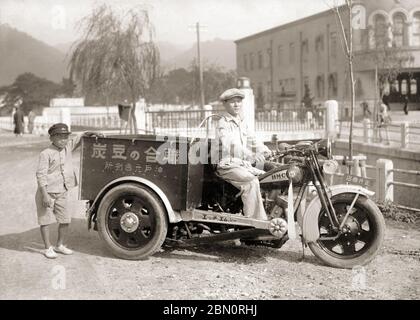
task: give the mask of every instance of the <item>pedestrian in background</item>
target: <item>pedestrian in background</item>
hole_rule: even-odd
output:
[[[16,136],[22,136],[24,132],[24,114],[20,107],[18,107],[17,106],[16,111],[13,116],[14,124],[14,132]]]
[[[379,138],[381,143],[383,141],[382,136],[382,130],[386,131],[385,132],[385,137],[386,139],[385,144],[388,145],[390,144],[389,137],[388,126],[391,122],[391,118],[388,111],[388,107],[383,103],[381,105],[380,103],[378,124],[379,132]]]
[[[28,130],[29,134],[32,134],[33,132],[34,127],[34,123],[36,116],[35,112],[31,109],[29,113],[28,114]]]
[[[408,95],[404,95],[404,112],[407,116],[409,111],[408,108],[408,101],[409,103]]]

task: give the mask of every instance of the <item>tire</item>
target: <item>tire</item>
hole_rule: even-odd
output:
[[[97,216],[98,231],[101,238],[113,255],[123,259],[136,260],[144,259],[153,254],[162,246],[167,234],[168,224],[166,211],[159,199],[152,191],[145,187],[137,184],[130,183],[126,183],[117,186],[108,191],[103,198],[99,206]]]
[[[335,240],[319,240],[308,244],[313,254],[326,264],[333,267],[350,269],[356,266],[361,266],[370,262],[377,254],[383,242],[385,231],[385,222],[382,213],[373,201],[364,196],[360,195],[354,205],[355,211],[351,213],[347,219],[346,224],[350,229],[346,236],[345,233]],[[339,221],[343,220],[348,208],[354,200],[355,193],[344,193],[334,196],[331,200],[338,216],[340,214]],[[329,229],[329,220],[325,212],[321,211],[318,219],[320,234],[322,236],[335,236]]]

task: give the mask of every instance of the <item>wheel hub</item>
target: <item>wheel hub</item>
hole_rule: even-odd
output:
[[[269,230],[271,234],[278,238],[282,238],[287,231],[287,227],[288,227],[287,223],[284,219],[280,218],[275,218],[270,221],[270,223]]]
[[[124,231],[128,233],[132,233],[137,230],[137,229],[139,226],[139,219],[137,215],[131,212],[125,212],[121,218],[120,223],[121,227]]]
[[[343,232],[346,234],[358,235],[360,229],[359,227],[359,224],[356,219],[352,217],[348,217],[346,222],[343,228]]]

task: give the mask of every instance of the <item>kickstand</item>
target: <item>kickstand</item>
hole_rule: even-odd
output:
[[[300,261],[303,262],[305,259],[305,246],[306,246],[304,241],[303,238],[304,237],[301,237],[302,251],[302,256]]]

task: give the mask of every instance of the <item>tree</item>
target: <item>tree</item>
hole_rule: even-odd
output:
[[[345,54],[347,59],[349,71],[350,79],[351,109],[350,131],[349,136],[349,157],[351,161],[353,158],[353,129],[354,121],[355,99],[355,82],[353,66],[354,57],[353,48],[353,25],[352,27],[353,19],[353,0],[345,0],[344,5],[340,6],[335,5],[333,9],[336,15],[338,25],[341,31],[341,36],[343,48]],[[346,30],[343,20],[343,16],[344,14],[348,22],[348,33]],[[349,169],[350,172],[350,166]]]
[[[189,69],[182,68],[171,70],[161,76],[155,83],[152,95],[152,101],[157,103],[178,104],[196,104],[200,99],[199,78],[198,67],[193,60]],[[209,103],[218,100],[219,95],[226,89],[235,85],[236,74],[232,71],[224,71],[222,67],[214,64],[213,65],[205,66],[203,74],[204,81],[205,103]]]
[[[373,38],[375,48],[370,51],[369,59],[374,62],[375,68],[376,95],[380,102],[383,101],[385,93],[385,86],[392,83],[402,71],[402,70],[415,60],[410,52],[397,47],[389,35],[394,31],[388,24],[384,23],[376,26],[377,29],[370,31],[374,33]],[[375,104],[373,115],[375,121],[377,118],[379,110],[377,103]]]
[[[106,97],[107,103],[111,102],[115,103],[126,99],[130,101],[132,105],[129,121],[131,133],[137,133],[137,124],[135,114],[136,103],[140,97],[149,98],[153,84],[157,77],[160,63],[159,51],[154,42],[153,26],[149,18],[147,10],[138,7],[129,10],[120,17],[110,6],[104,4],[94,10],[92,14],[82,19],[79,26],[83,30],[84,34],[82,38],[74,44],[75,48],[73,52],[69,63],[70,69],[70,78],[80,82],[83,93],[87,95],[95,92]]]
[[[21,107],[24,113],[28,113],[30,109],[41,109],[49,106],[50,100],[58,95],[62,89],[60,85],[46,79],[38,77],[31,73],[23,73],[25,74],[18,75],[12,85],[3,88],[3,90],[6,94],[5,100],[6,108],[10,112],[15,105],[21,102]]]
[[[311,93],[308,84],[305,84],[304,87],[304,95],[302,99],[302,103],[304,104],[305,108],[309,108],[308,109],[312,108],[313,104],[313,101],[314,97],[311,97]]]

